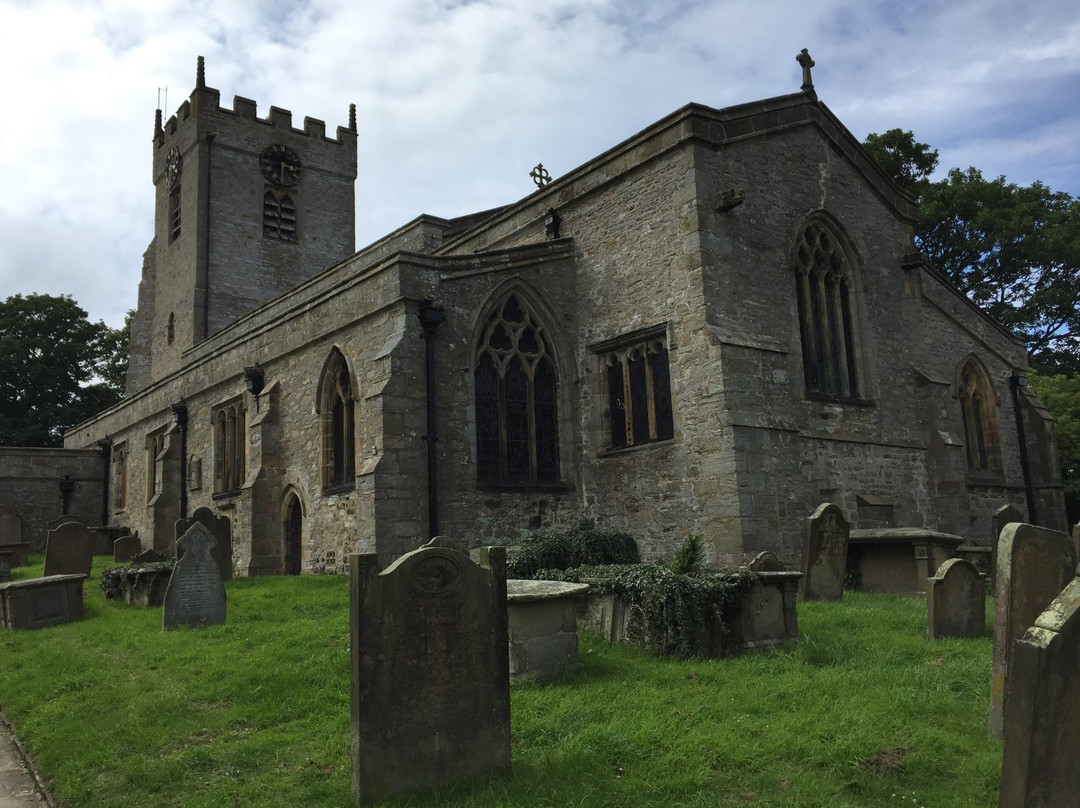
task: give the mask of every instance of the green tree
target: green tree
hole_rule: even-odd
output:
[[[1030,386],[1056,419],[1055,429],[1062,474],[1073,519],[1077,518],[1077,509],[1080,505],[1080,376],[1060,374],[1043,374],[1036,371],[1029,373]]]
[[[903,188],[918,196],[938,164],[938,149],[931,150],[928,144],[917,142],[912,131],[906,131],[896,128],[881,134],[869,133],[863,145],[879,165],[884,170]]]
[[[1076,373],[1080,368],[1080,202],[1065,193],[1054,192],[1038,181],[1024,188],[1007,182],[1003,176],[989,181],[975,168],[964,171],[952,169],[944,180],[928,184],[923,196],[916,241],[932,263],[945,273],[974,302],[1024,338],[1031,364],[1046,371]]]
[[[120,349],[121,337],[101,321],[91,323],[86,313],[71,297],[30,294],[25,296],[17,294],[0,303],[0,445],[59,446],[65,430],[119,400],[122,390],[105,378],[108,360]]]
[[[893,128],[883,135],[869,134],[863,146],[899,184],[919,196],[921,206],[915,241],[934,266],[943,271],[962,292],[1003,324],[1024,337],[1031,364],[1047,372],[1080,373],[1080,201],[1066,193],[1054,192],[1040,182],[1024,187],[1008,182],[1002,177],[987,180],[977,168],[952,169],[944,179],[931,183],[927,178],[937,165],[937,151],[917,142],[912,133]]]

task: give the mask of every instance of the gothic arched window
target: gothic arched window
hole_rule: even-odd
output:
[[[1002,465],[996,400],[986,373],[980,363],[973,357],[969,357],[961,367],[958,379],[958,390],[969,470],[976,471],[1002,472]]]
[[[321,382],[319,407],[322,455],[322,485],[326,488],[351,485],[355,479],[355,395],[347,362],[341,352],[335,349],[326,363]]]
[[[799,238],[796,254],[797,295],[806,390],[811,395],[838,400],[858,400],[862,397],[858,371],[854,288],[848,258],[837,237],[821,222],[815,221],[806,226]]]
[[[221,407],[214,415],[215,437],[215,493],[229,493],[239,491],[244,481],[246,470],[246,426],[245,412],[240,402]]]
[[[535,315],[516,295],[512,294],[489,315],[478,341],[475,370],[475,399],[478,479],[487,482],[546,482],[559,480],[557,409],[557,373],[549,337]]]

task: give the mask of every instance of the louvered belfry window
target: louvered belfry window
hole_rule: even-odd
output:
[[[293,192],[279,189],[268,188],[264,195],[264,237],[293,242],[297,241],[297,215],[296,200]]]

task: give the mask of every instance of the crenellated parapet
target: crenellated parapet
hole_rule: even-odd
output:
[[[258,118],[256,101],[239,95],[234,96],[232,109],[221,106],[219,90],[205,85],[204,57],[199,56],[198,61],[196,86],[188,99],[181,103],[176,112],[163,125],[161,109],[156,111],[154,142],[157,149],[175,145],[174,140],[185,136],[188,123],[193,116],[198,121],[212,121],[218,125],[227,126],[232,118],[237,122],[254,122],[263,124],[273,130],[284,131],[292,135],[305,137],[318,141],[350,147],[354,152],[357,133],[355,104],[350,105],[348,126],[337,126],[335,137],[327,138],[325,121],[305,116],[302,128],[295,128],[292,123],[293,113],[289,110],[271,105],[266,118]]]

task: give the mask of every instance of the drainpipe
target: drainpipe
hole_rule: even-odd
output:
[[[435,334],[438,327],[445,319],[444,311],[436,306],[431,300],[423,300],[417,313],[422,325],[422,335],[426,344],[426,391],[427,433],[423,438],[427,444],[427,460],[428,528],[429,539],[438,535],[437,464],[436,446],[437,440],[435,358]]]
[[[179,504],[179,519],[187,519],[187,442],[186,429],[188,421],[188,412],[186,403],[182,400],[171,405],[172,417],[179,431],[180,439],[180,481]]]
[[[107,440],[102,440],[97,444],[103,463],[103,482],[102,489],[103,493],[102,504],[102,513],[101,525],[106,527],[109,523],[110,483],[111,443]]]
[[[1021,403],[1022,397],[1021,388],[1026,387],[1028,383],[1027,376],[1017,373],[1010,377],[1010,381],[1019,443],[1019,455],[1024,484],[1028,505],[1028,523],[1037,524],[1037,511],[1034,488],[1031,477],[1030,463],[1028,455],[1026,435]]]

